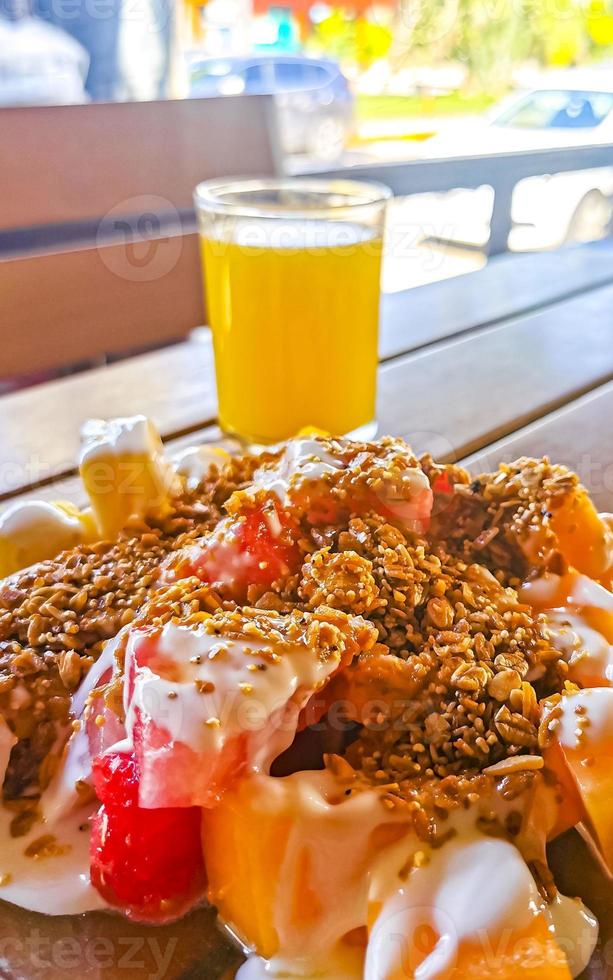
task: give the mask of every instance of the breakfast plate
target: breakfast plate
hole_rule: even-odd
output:
[[[613,832],[609,801],[613,785],[613,535],[610,517],[598,514],[577,475],[551,461],[524,458],[473,479],[463,468],[416,456],[400,438],[363,442],[308,433],[254,455],[198,446],[169,459],[152,424],[144,417],[87,423],[79,468],[90,506],[83,510],[67,502],[14,504],[0,518],[0,898],[0,972],[8,977],[65,977],[72,968],[87,976],[229,977],[340,980],[479,980],[486,977],[558,980],[607,976]]]

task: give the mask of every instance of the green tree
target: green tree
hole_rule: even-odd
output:
[[[402,0],[395,28],[395,41],[392,55],[396,67],[423,63],[440,64],[454,60],[465,63],[472,86],[496,93],[508,86],[514,67],[531,58],[545,66],[565,66],[585,60],[590,46],[589,9],[584,0]],[[613,36],[613,18],[605,18],[594,5],[604,4],[607,0],[592,0],[592,34],[595,42],[597,36]]]

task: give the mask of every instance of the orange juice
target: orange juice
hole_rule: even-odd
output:
[[[228,239],[204,236],[202,242],[208,313],[213,332],[221,428],[255,443],[269,443],[292,436],[305,426],[314,426],[334,434],[350,432],[375,420],[376,376],[382,232],[348,222],[335,222],[267,219],[258,223],[255,237],[253,225],[237,223]]]

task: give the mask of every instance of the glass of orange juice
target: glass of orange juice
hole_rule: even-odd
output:
[[[382,185],[357,181],[290,178],[282,179],[207,181],[195,188],[195,203],[199,222],[208,318],[213,331],[220,425],[225,432],[249,443],[268,444],[293,436],[305,427],[314,427],[336,435],[357,432],[366,435],[374,432],[381,263],[385,209],[391,191]]]

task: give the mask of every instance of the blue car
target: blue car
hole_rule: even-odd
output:
[[[353,97],[347,80],[335,61],[298,56],[270,54],[244,57],[218,57],[193,61],[190,70],[189,91],[190,97],[206,97],[243,94],[269,94],[274,96],[278,114],[280,137],[284,151],[291,154],[306,153],[322,161],[333,161],[341,155],[353,126]]]

